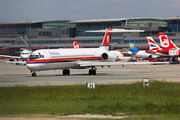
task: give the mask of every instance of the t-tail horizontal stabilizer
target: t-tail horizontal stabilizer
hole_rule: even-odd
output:
[[[126,32],[144,32],[146,30],[133,30],[119,29],[113,29],[110,31],[107,32],[109,33],[113,33]],[[89,31],[84,31],[87,32],[106,32],[106,30],[91,30]]]

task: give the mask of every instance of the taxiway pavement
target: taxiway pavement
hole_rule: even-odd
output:
[[[13,64],[9,64],[4,62],[6,60],[0,60],[0,86],[14,86],[18,85],[35,86],[40,85],[38,86],[47,85],[74,85],[81,84],[85,85],[87,81],[88,82],[94,82],[97,84],[126,84],[135,82],[140,81],[144,78],[148,78],[151,80],[163,80],[175,82],[180,82],[180,65],[172,65],[168,64],[162,65],[134,65],[116,66],[111,66],[110,68],[106,67],[102,68],[101,67],[97,67],[97,75],[93,76],[94,75],[88,75],[88,69],[70,69],[70,76],[63,76],[62,74],[62,70],[56,70],[43,71],[37,72],[37,76],[36,77],[32,77],[30,72],[31,71],[26,68],[26,66],[18,66]]]

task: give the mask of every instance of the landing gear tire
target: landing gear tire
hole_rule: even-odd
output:
[[[92,75],[92,70],[90,68],[89,72],[89,75]]]
[[[93,68],[89,70],[89,75],[96,75],[96,68],[95,67],[91,67]]]
[[[68,69],[64,69],[63,71],[63,75],[70,75],[70,70]]]
[[[32,74],[32,77],[36,77],[36,73],[34,71]]]
[[[172,57],[172,64],[179,64],[178,57]]]

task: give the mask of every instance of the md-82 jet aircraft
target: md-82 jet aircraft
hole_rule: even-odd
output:
[[[89,75],[96,75],[96,66],[101,66],[122,65],[142,64],[152,64],[149,62],[113,62],[117,59],[117,55],[113,54],[108,51],[111,40],[112,34],[114,32],[144,32],[144,30],[129,30],[115,29],[107,28],[106,30],[102,30],[92,31],[93,32],[105,32],[105,35],[102,43],[100,47],[98,48],[94,48],[68,49],[43,49],[34,51],[27,61],[26,63],[26,67],[31,70],[32,74],[32,76],[36,76],[36,71],[62,69],[63,71],[63,75],[70,75],[70,70],[68,69],[79,69],[90,68],[89,73]]]

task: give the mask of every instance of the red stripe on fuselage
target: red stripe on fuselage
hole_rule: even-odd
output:
[[[101,56],[96,56],[98,57],[84,57],[70,58],[63,58],[49,59],[39,59],[31,60],[27,60],[27,63],[31,63],[42,62],[47,62],[45,61],[52,62],[60,61],[58,62],[62,61],[66,61],[79,60],[101,60]]]

